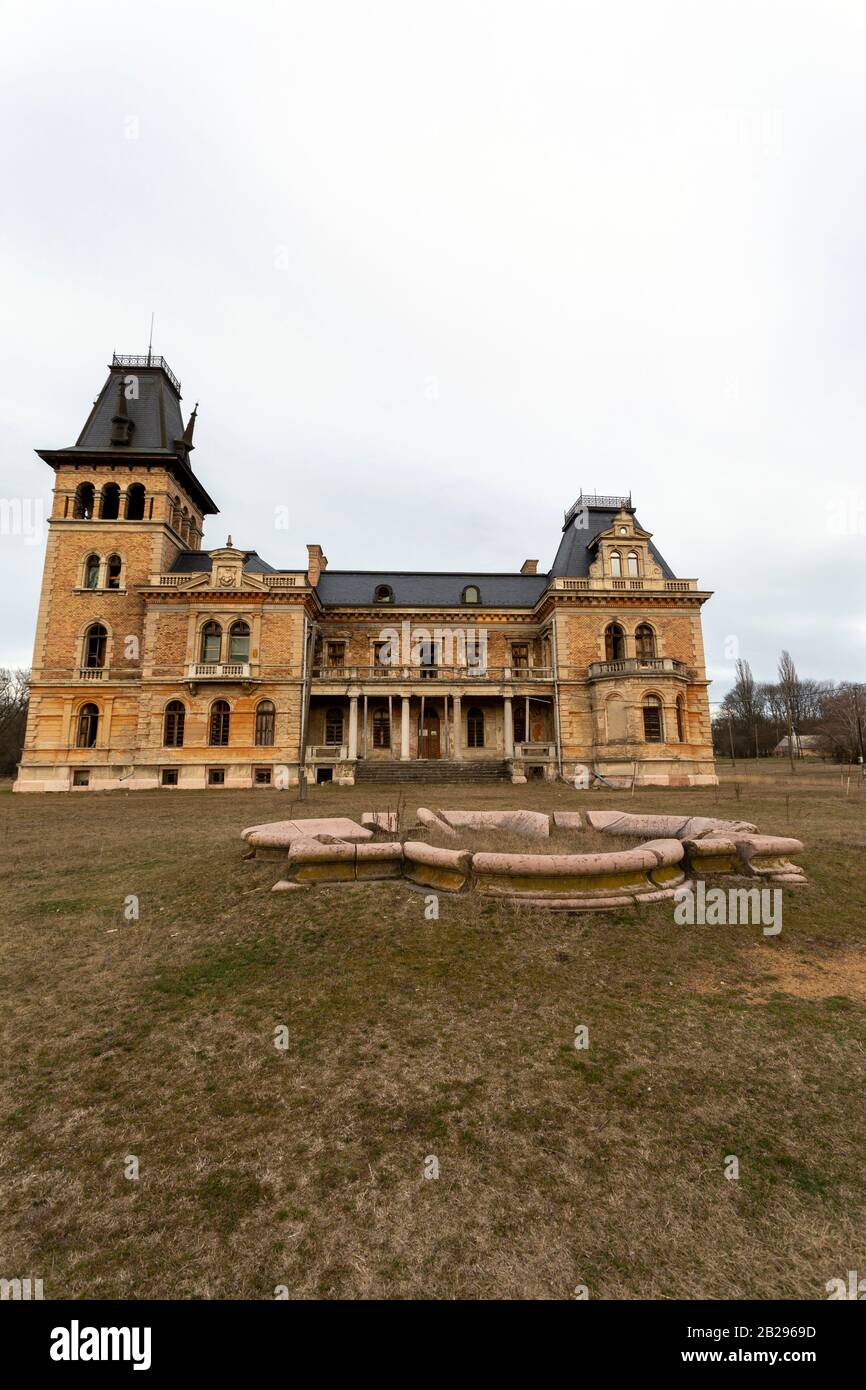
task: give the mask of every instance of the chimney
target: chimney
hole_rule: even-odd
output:
[[[308,580],[312,588],[316,587],[321,573],[326,570],[328,561],[322,550],[321,546],[316,544],[308,544]]]
[[[538,560],[534,559],[526,559],[521,568],[520,573],[524,575],[535,575],[537,572]]]

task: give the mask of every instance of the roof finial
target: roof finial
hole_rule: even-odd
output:
[[[227,538],[227,548],[233,548],[233,542],[230,533]]]
[[[190,448],[194,447],[192,442],[198,407],[197,401],[194,408],[189,417],[183,436],[184,443]]]

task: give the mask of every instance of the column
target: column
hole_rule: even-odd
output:
[[[357,759],[358,743],[358,696],[350,696],[348,755],[348,760],[353,761]]]
[[[505,696],[504,701],[505,756],[508,759],[514,758],[513,720],[512,701],[511,696]]]
[[[409,704],[409,697],[403,694],[402,698],[401,721],[401,760],[409,760],[410,754]]]
[[[453,755],[456,760],[462,760],[463,753],[462,740],[461,696],[454,695],[452,702]]]

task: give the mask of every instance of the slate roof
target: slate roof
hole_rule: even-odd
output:
[[[74,445],[54,450],[37,450],[38,455],[52,467],[76,458],[93,458],[102,463],[102,455],[114,461],[130,461],[146,467],[154,463],[166,468],[188,492],[204,514],[217,514],[219,510],[190,466],[188,455],[194,445],[183,442],[184,426],[181,410],[179,384],[161,357],[156,357],[152,366],[138,364],[145,359],[116,359],[109,368],[109,374]],[[112,444],[112,420],[118,409],[120,384],[129,374],[138,378],[138,399],[125,399],[126,414],[133,425],[128,444]]]
[[[613,525],[618,509],[598,508],[590,506],[589,510],[589,525],[585,528],[576,528],[572,520],[566,523],[558,549],[549,573],[551,577],[585,577],[589,575],[590,564],[595,557],[594,538],[602,531],[609,529]],[[649,550],[660,567],[665,578],[674,578],[675,574],[650,540]],[[633,516],[634,525],[642,530],[636,516]]]
[[[461,606],[463,590],[470,585],[476,585],[480,593],[480,604],[463,605],[468,608],[513,607],[532,607],[546,586],[547,576],[500,573],[456,572],[404,572],[342,571],[329,569],[320,574],[317,591],[323,604],[356,605],[374,604],[374,592],[379,585],[390,585],[394,595],[394,606]],[[386,610],[391,604],[377,604]]]
[[[119,382],[129,375],[138,377],[138,399],[126,399],[127,416],[133,423],[129,445],[123,446],[123,453],[166,451],[174,454],[174,443],[182,439],[184,427],[180,404],[180,397],[161,368],[151,367],[111,367],[108,377],[74,447],[87,450],[102,449],[117,453],[117,446],[111,443],[111,421],[117,410]]]
[[[423,606],[477,608],[533,608],[554,576],[586,577],[595,554],[594,538],[613,524],[618,510],[590,507],[589,525],[582,530],[567,522],[550,572],[531,575],[503,572],[474,572],[327,570],[320,573],[317,589],[318,598],[326,606],[375,606],[380,609]],[[211,555],[205,551],[188,551],[179,553],[172,571],[189,574],[212,571]],[[250,573],[280,573],[252,550],[245,553],[244,570]],[[388,585],[393,593],[393,604],[375,604],[375,590],[382,585]],[[666,578],[675,578],[673,572],[651,541],[648,546]],[[479,604],[463,604],[462,593],[470,584],[478,587],[481,600]]]
[[[209,552],[203,550],[199,551],[183,551],[178,554],[170,572],[186,574],[208,573],[212,571],[212,558]],[[245,552],[245,556],[242,568],[246,573],[276,573],[276,571],[254,551]]]

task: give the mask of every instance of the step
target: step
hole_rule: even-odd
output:
[[[389,783],[412,782],[491,782],[510,781],[510,774],[505,762],[454,762],[429,761],[385,762],[358,762],[355,771],[355,782],[385,782]]]

